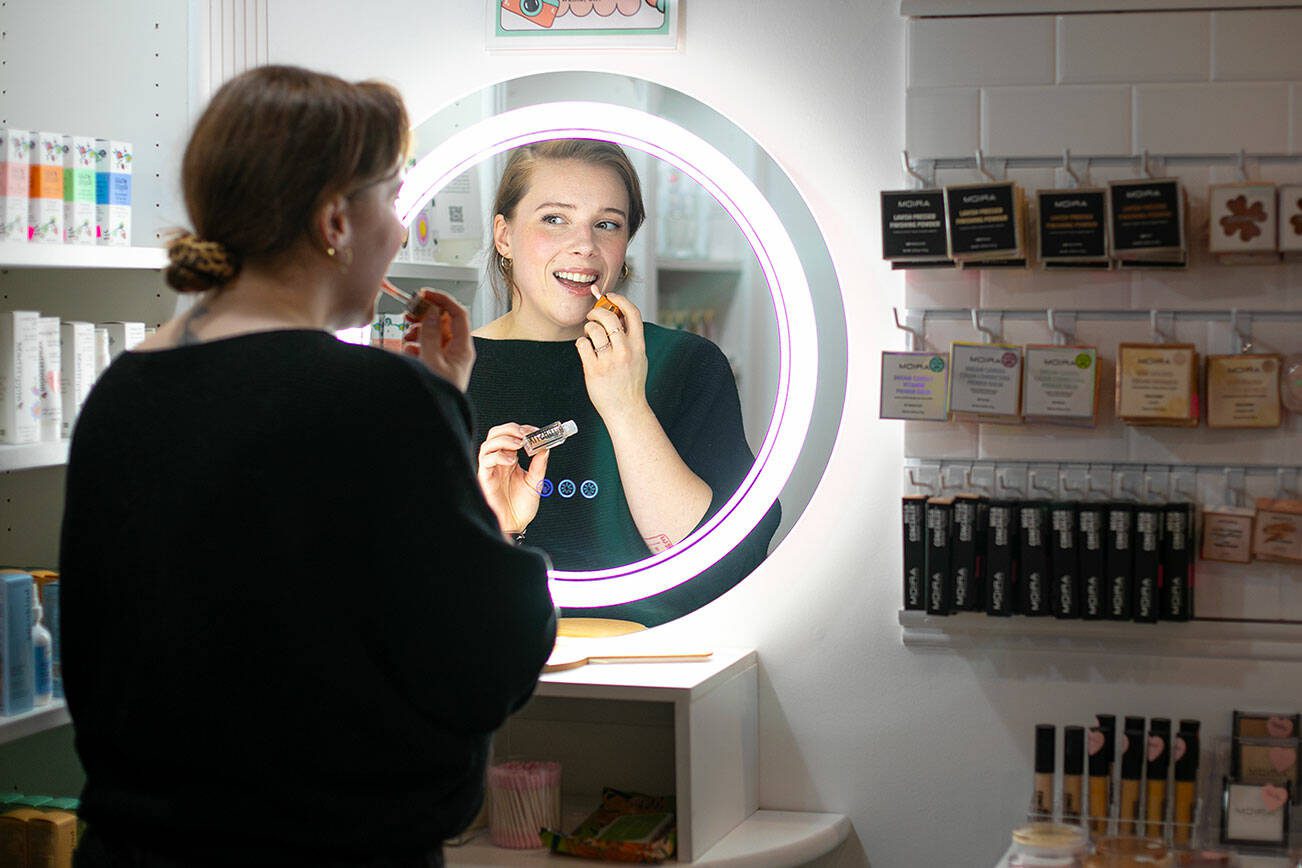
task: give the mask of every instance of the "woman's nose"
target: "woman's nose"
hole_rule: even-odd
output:
[[[595,241],[593,229],[590,227],[577,224],[574,228],[571,239],[571,245],[574,252],[588,253],[595,249]]]

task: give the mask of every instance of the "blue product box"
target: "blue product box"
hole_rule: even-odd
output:
[[[31,710],[34,706],[34,656],[31,635],[32,629],[34,581],[29,573],[11,570],[0,574],[3,583],[0,587],[0,714],[12,715]]]
[[[53,698],[58,699],[64,698],[61,670],[61,651],[59,622],[60,602],[60,589],[58,580],[45,583],[42,593],[44,616],[44,623],[51,635],[51,649],[53,680]]]

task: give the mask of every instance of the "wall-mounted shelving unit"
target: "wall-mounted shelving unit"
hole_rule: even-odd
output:
[[[9,716],[0,716],[0,745],[70,723],[70,717],[65,703],[61,700],[53,700],[49,704],[21,714]]]

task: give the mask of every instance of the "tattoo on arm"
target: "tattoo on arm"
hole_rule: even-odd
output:
[[[178,340],[178,345],[183,346],[197,344],[201,342],[192,329],[193,321],[200,318],[209,312],[206,303],[201,301],[188,313],[183,323],[182,330]]]
[[[644,541],[650,551],[654,554],[664,551],[672,547],[673,543],[669,537],[663,533],[647,537],[644,537]]]

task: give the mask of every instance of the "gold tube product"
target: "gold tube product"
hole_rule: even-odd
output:
[[[1138,834],[1138,821],[1140,817],[1141,791],[1141,783],[1144,761],[1144,731],[1140,729],[1127,729],[1123,735],[1122,744],[1123,753],[1122,758],[1118,834],[1122,836],[1133,836]]]
[[[1090,828],[1093,836],[1106,835],[1110,810],[1111,780],[1109,772],[1110,758],[1107,753],[1108,738],[1102,727],[1092,727],[1089,731],[1088,741],[1089,759],[1089,810]]]
[[[1170,759],[1170,720],[1154,718],[1151,722],[1146,749],[1147,758],[1145,812],[1145,837],[1162,839],[1167,805],[1167,777]]]
[[[1197,794],[1197,780],[1199,761],[1199,736],[1197,730],[1182,729],[1173,742],[1173,752],[1175,756],[1174,787],[1173,840],[1177,847],[1187,847],[1192,835]]]
[[[1085,735],[1084,728],[1080,726],[1065,726],[1064,731],[1064,750],[1063,773],[1061,793],[1062,817],[1063,822],[1079,825],[1084,811],[1083,798],[1083,782],[1085,743]]]
[[[1056,758],[1055,752],[1056,728],[1053,724],[1040,724],[1036,726],[1035,741],[1035,762],[1034,791],[1030,814],[1032,818],[1046,820],[1053,816],[1053,787]]]

